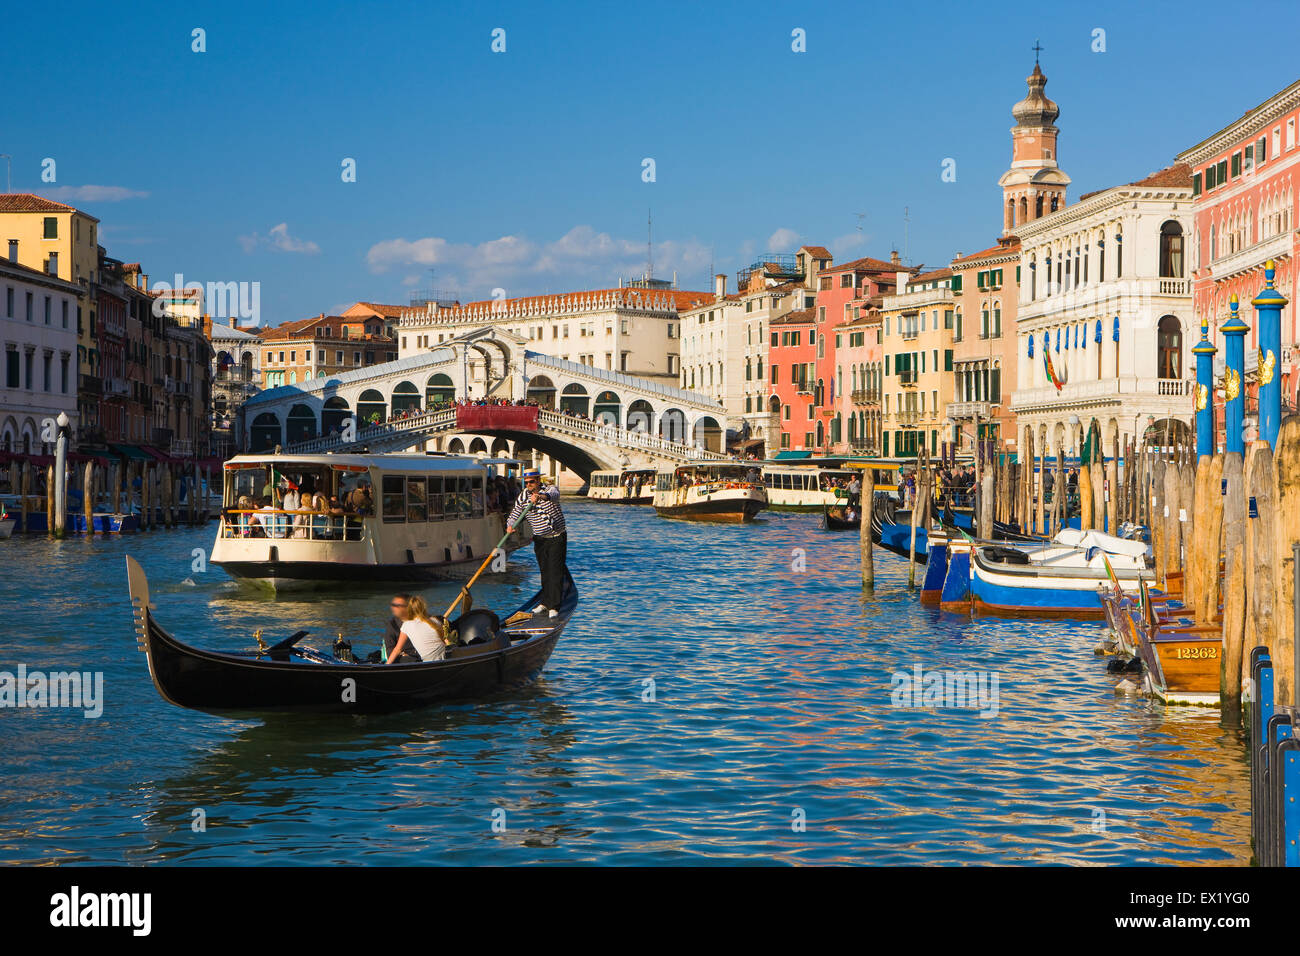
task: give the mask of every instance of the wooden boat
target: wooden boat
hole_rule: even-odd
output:
[[[1098,590],[1114,578],[1125,591],[1137,591],[1143,575],[1147,572],[1146,558],[1147,546],[1094,531],[1084,532],[1064,528],[1051,542],[1021,545],[978,543],[971,550],[971,599],[976,611],[1009,616],[1055,616],[1101,619],[1105,614]]]
[[[755,468],[739,464],[719,463],[701,463],[677,467],[674,471],[657,473],[653,503],[660,516],[713,522],[748,523],[767,505],[767,494]]]
[[[0,518],[0,540],[9,539],[13,532],[16,522],[14,518],[5,515]]]
[[[1116,653],[1122,658],[1138,658],[1143,666],[1143,691],[1168,704],[1219,706],[1222,629],[1219,624],[1197,625],[1194,620],[1180,615],[1182,605],[1160,604],[1142,580],[1137,596],[1112,588],[1102,592],[1101,598],[1116,641]]]
[[[331,713],[376,713],[409,710],[453,700],[473,699],[532,680],[543,668],[579,600],[576,586],[566,571],[565,593],[556,617],[527,617],[515,623],[497,625],[489,611],[475,609],[452,621],[452,627],[476,638],[475,643],[449,648],[446,660],[392,665],[352,662],[296,643],[304,631],[272,647],[234,653],[203,650],[184,643],[167,632],[154,617],[146,576],[138,563],[128,555],[126,563],[138,645],[147,656],[151,678],[162,698],[176,705],[217,714],[248,711]],[[521,607],[518,617],[539,602],[540,592]]]
[[[828,530],[859,530],[861,525],[861,512],[858,508],[849,509],[847,505],[834,505],[824,507],[824,527]]]

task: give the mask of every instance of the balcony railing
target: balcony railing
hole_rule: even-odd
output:
[[[1158,292],[1162,295],[1170,295],[1183,296],[1188,294],[1188,280],[1183,278],[1162,278],[1158,279]]]
[[[909,386],[915,386],[917,382],[917,371],[913,369],[904,369],[896,373],[900,385]]]
[[[879,403],[881,396],[879,389],[870,389],[862,390],[860,389],[851,391],[850,399],[852,404],[866,405]]]
[[[951,402],[947,408],[947,417],[955,421],[972,420],[977,417],[988,419],[991,414],[991,405],[987,402],[975,402]]]

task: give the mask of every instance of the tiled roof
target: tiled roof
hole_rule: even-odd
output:
[[[1192,176],[1190,166],[1185,163],[1177,163],[1153,173],[1143,179],[1129,184],[1135,186],[1184,186],[1190,188],[1192,184]]]
[[[801,249],[805,250],[815,258],[822,258],[831,259],[832,255],[825,247],[819,246],[806,246]]]
[[[82,212],[74,207],[33,194],[27,193],[5,193],[0,195],[0,212],[48,212],[57,213]],[[95,217],[82,213],[95,222],[100,222]]]
[[[864,257],[853,261],[837,264],[833,264],[824,271],[839,271],[851,269],[874,272],[887,272],[892,273],[900,271],[907,272],[914,272],[916,268],[868,257]]]
[[[377,314],[387,318],[398,318],[408,306],[402,306],[362,301],[358,301],[343,313],[344,317],[350,316],[354,313],[360,311]]]
[[[816,309],[808,309],[792,311],[781,316],[775,317],[770,320],[770,325],[783,324],[805,324],[814,323]]]
[[[919,283],[937,280],[951,277],[953,269],[946,267],[913,276],[910,283]]]
[[[1148,186],[1155,187],[1176,187],[1181,186],[1190,188],[1192,184],[1192,178],[1190,166],[1185,163],[1178,163],[1155,172],[1140,180],[1124,185],[1142,187]],[[1099,189],[1081,195],[1076,202],[1080,202],[1107,191],[1107,189]]]
[[[997,245],[976,253],[957,257],[952,260],[951,267],[956,267],[964,263],[987,257],[995,256],[1001,254],[1012,254],[1020,248],[1019,240],[1017,239],[1012,242]]]

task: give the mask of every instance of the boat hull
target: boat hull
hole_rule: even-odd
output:
[[[702,501],[681,505],[655,505],[656,512],[663,517],[711,522],[732,523],[751,523],[763,507],[762,502],[752,500],[734,499],[720,499],[711,501]]]
[[[1052,574],[1032,566],[1005,565],[998,566],[988,561],[977,546],[971,554],[971,600],[976,612],[990,615],[1020,617],[1065,617],[1085,619],[1102,619],[1105,615],[1100,590],[1111,586],[1104,573],[1082,572],[1071,574]],[[1136,591],[1139,585],[1137,576],[1120,579],[1124,591]]]

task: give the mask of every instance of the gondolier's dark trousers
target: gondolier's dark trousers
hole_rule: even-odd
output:
[[[562,600],[567,552],[567,531],[558,535],[549,537],[534,536],[534,545],[541,578],[541,602],[549,609],[558,608]]]

